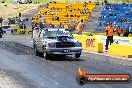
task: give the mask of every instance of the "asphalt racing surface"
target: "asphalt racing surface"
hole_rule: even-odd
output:
[[[82,86],[78,85],[76,81],[76,77],[77,69],[80,66],[84,67],[87,73],[92,74],[130,74],[132,77],[132,61],[130,60],[126,60],[118,58],[104,56],[85,52],[82,52],[81,58],[77,59],[73,57],[75,56],[68,56],[64,58],[58,56],[54,57],[49,60],[47,60],[41,57],[37,56],[34,55],[33,50],[32,43],[32,39],[30,35],[15,35],[5,34],[0,40],[0,88],[132,88],[132,82],[128,84],[86,84]]]

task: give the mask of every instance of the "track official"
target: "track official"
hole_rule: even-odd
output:
[[[3,30],[1,26],[0,28],[0,38],[2,38],[3,32]]]
[[[82,19],[81,21],[77,26],[78,34],[81,35],[82,35],[82,32],[84,28],[84,24]]]
[[[113,23],[109,23],[109,25],[105,28],[106,36],[107,36],[105,48],[107,51],[108,49],[109,41],[111,46],[111,43],[113,43],[113,38],[114,28],[112,24]]]
[[[119,37],[123,32],[123,31],[120,27],[120,25],[117,29],[117,33]]]

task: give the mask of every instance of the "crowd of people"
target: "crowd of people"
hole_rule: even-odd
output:
[[[64,28],[64,24],[60,22],[60,24],[59,25],[55,24],[55,25],[51,23],[50,24],[46,24],[46,22],[42,22],[36,23],[32,22],[32,29],[36,28],[34,27],[39,27],[40,29],[47,28]],[[81,30],[80,27],[77,26],[80,25],[78,21],[78,23],[71,21],[70,20],[70,24],[69,22],[67,29],[68,27],[69,31],[72,31],[70,32],[75,31],[77,31],[75,30],[79,28],[79,30]],[[83,22],[83,20],[80,21]]]
[[[45,27],[51,28],[68,28],[70,32],[71,31],[75,31],[78,27],[77,26],[81,20],[82,18],[84,23],[89,18],[91,14],[91,13],[93,10],[95,6],[95,3],[89,2],[77,2],[73,1],[76,3],[68,2],[63,2],[65,3],[52,1],[48,3],[47,3],[45,7],[41,9],[39,13],[34,16],[33,15],[32,22],[32,28],[37,27],[35,26],[39,27],[41,23],[42,24],[47,26]],[[44,26],[41,25],[41,28],[44,28]]]

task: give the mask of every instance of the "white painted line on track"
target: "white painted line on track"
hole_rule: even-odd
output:
[[[132,58],[123,57],[115,56],[108,55],[108,53],[107,52],[101,53],[94,52],[90,51],[84,51],[83,49],[83,52],[86,52],[99,55],[112,57],[114,58],[127,60],[132,61]]]

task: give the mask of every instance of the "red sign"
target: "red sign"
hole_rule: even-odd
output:
[[[95,47],[94,43],[95,41],[95,39],[87,39],[86,42],[86,48],[91,47]]]
[[[130,83],[131,81],[131,76],[128,74],[87,74],[84,68],[80,67],[78,68],[78,72],[76,76],[76,80],[79,85],[83,85],[87,83],[103,83],[101,84],[108,83],[114,83],[112,84],[118,83],[116,84],[123,83]]]

